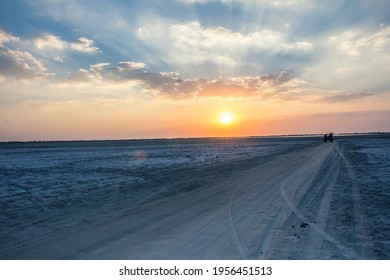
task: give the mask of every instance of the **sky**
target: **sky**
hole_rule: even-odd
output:
[[[149,138],[257,136],[298,134],[390,131],[390,1],[386,0],[312,0],[163,0],[128,1],[78,0],[58,0],[12,1],[0,0],[0,141],[72,140]]]

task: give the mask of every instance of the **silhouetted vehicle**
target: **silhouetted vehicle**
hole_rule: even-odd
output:
[[[328,134],[324,134],[323,140],[325,144],[328,140]]]
[[[333,132],[328,133],[330,134],[324,134],[323,140],[325,144],[326,143],[329,142],[327,141],[333,142],[334,138],[333,137]]]

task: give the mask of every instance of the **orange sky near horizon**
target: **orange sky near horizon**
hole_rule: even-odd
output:
[[[310,98],[297,101],[291,100],[267,100],[231,98],[223,98],[172,100],[168,98],[146,98],[142,96],[127,98],[101,97],[97,99],[80,99],[75,100],[28,102],[18,103],[2,110],[3,121],[0,125],[2,132],[0,141],[27,140],[72,140],[154,138],[222,137],[278,135],[324,133],[331,131],[336,133],[347,132],[359,132],[384,131],[387,126],[388,111],[386,109],[390,107],[390,102],[382,96],[371,98],[371,102],[348,102],[348,108],[342,103],[329,103],[312,100]],[[224,112],[228,112],[234,116],[233,123],[221,124],[220,117]],[[53,94],[48,91],[47,95]]]

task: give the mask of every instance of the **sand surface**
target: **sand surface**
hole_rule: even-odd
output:
[[[375,257],[373,251],[373,238],[362,203],[362,199],[354,170],[344,153],[343,146],[336,142],[332,144],[317,143],[308,145],[298,145],[287,152],[270,157],[249,158],[246,163],[238,161],[226,164],[222,163],[211,166],[200,166],[183,171],[179,174],[171,174],[176,185],[200,182],[202,186],[161,197],[133,207],[120,214],[108,216],[100,222],[84,228],[45,238],[27,248],[21,248],[15,252],[8,254],[6,258],[39,259],[370,259]]]

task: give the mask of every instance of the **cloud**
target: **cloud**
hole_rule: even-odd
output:
[[[73,82],[88,83],[92,82],[93,83],[97,83],[97,84],[101,83],[101,79],[100,81],[101,76],[96,76],[94,73],[84,69],[79,69],[76,74],[71,77],[60,82],[62,84],[72,84]]]
[[[0,30],[0,46],[3,46],[3,43],[13,42],[17,42],[21,40],[17,37],[13,36],[10,34],[1,29]]]
[[[63,63],[61,62],[64,62],[64,59],[62,57],[58,56],[57,56],[53,58],[55,61]]]
[[[310,52],[312,47],[311,43],[307,41],[290,41],[285,38],[284,34],[280,32],[267,29],[260,31],[244,34],[245,33],[236,32],[220,26],[204,28],[197,22],[193,22],[186,24],[172,25],[169,29],[169,34],[172,39],[173,46],[185,53],[191,50],[198,50],[207,54],[219,54],[223,56],[234,57],[238,54],[238,56],[246,54],[250,51],[255,52],[265,52],[273,54],[278,53],[289,53],[297,55],[304,55]]]
[[[71,45],[72,49],[73,49],[80,52],[91,54],[99,53],[100,51],[98,47],[93,46],[94,41],[83,37],[80,38],[72,42]]]
[[[48,72],[47,68],[37,59],[30,53],[26,51],[12,49],[7,47],[3,46],[3,43],[12,42],[18,42],[21,40],[17,37],[13,36],[2,30],[0,30],[0,74],[4,76],[9,76],[21,79],[32,79],[46,77],[54,74]]]
[[[65,51],[72,50],[85,53],[92,54],[100,52],[98,48],[93,45],[93,41],[85,38],[81,38],[71,43],[63,40],[59,36],[47,35],[36,37],[30,40],[22,40],[18,37],[12,35],[1,29],[0,30],[0,74],[20,79],[31,79],[47,77],[52,75],[44,65],[37,57],[41,57],[45,58],[50,57],[55,61],[60,62],[64,62],[63,56]],[[11,48],[4,45],[8,43],[19,43]]]
[[[130,77],[139,71],[144,69],[148,67],[146,65],[145,63],[135,62],[118,62],[116,66],[113,66],[109,63],[100,63],[94,64],[90,66],[90,72],[97,73],[101,76],[103,76],[107,78],[117,80],[117,79],[122,80],[128,78],[132,78]]]
[[[98,63],[91,65],[88,70],[84,69],[79,69],[77,73],[61,82],[76,82],[91,83],[100,84],[104,82],[123,82],[133,80],[142,80],[142,76],[146,76],[150,75],[146,72],[142,71],[147,68],[146,64],[138,62],[120,62],[115,66],[110,63]]]
[[[377,52],[385,53],[390,56],[390,27],[386,26],[382,24],[378,31],[367,34],[364,30],[360,29],[355,29],[347,30],[336,36],[332,36],[328,39],[328,43],[332,45],[337,45],[339,50],[347,55],[351,57],[356,57],[361,56],[368,53]]]
[[[156,96],[166,97],[174,99],[181,98],[190,98],[221,97],[246,98],[250,97],[267,98],[280,98],[285,99],[287,95],[294,94],[306,82],[295,76],[292,71],[281,71],[272,74],[256,76],[243,76],[227,78],[209,79],[183,79],[178,72],[163,72],[157,73],[149,72],[146,64],[138,62],[120,62],[115,65],[108,63],[99,63],[91,65],[89,69],[79,69],[76,74],[60,82],[63,85],[73,85],[74,83],[95,84],[93,85],[125,84],[129,82],[136,83],[143,91]]]
[[[364,56],[370,49],[365,47],[372,31],[373,26],[381,22],[387,23],[389,18],[386,12],[390,1],[355,1],[331,1],[325,4],[321,1],[294,0],[198,0],[168,1],[169,5],[161,5],[156,2],[147,4],[130,1],[123,3],[96,1],[95,5],[76,1],[49,1],[39,0],[30,5],[41,13],[71,30],[81,30],[83,34],[102,40],[107,48],[111,48],[112,54],[122,58],[130,53],[132,59],[146,62],[157,71],[177,71],[186,77],[209,77],[265,74],[280,69],[293,69],[299,73],[305,72],[307,66],[313,67],[319,61],[324,71],[316,71],[315,75],[308,74],[312,80],[330,76],[349,67],[343,53],[350,59]],[[385,45],[380,38],[371,38],[377,50],[383,50]],[[322,85],[335,85],[332,78],[325,80]],[[358,34],[348,36],[345,31],[360,30]],[[107,11],[111,16],[105,18],[101,10]],[[337,38],[334,42],[327,41],[328,36]],[[81,51],[84,44],[81,40],[78,44]],[[93,49],[93,43],[89,53],[97,53]],[[330,68],[325,64],[331,62]],[[352,68],[356,68],[352,61]],[[344,50],[340,51],[342,45]]]
[[[273,86],[281,85],[282,84],[290,81],[294,78],[291,71],[279,71],[278,73],[274,74],[265,75],[260,77],[261,80],[267,82]]]
[[[340,103],[353,101],[357,101],[367,97],[375,96],[383,94],[379,92],[361,92],[359,93],[350,93],[338,94],[324,97],[321,100],[328,103]]]
[[[100,0],[91,8],[86,3],[60,1],[54,4],[47,0],[31,5],[53,20],[53,24],[61,24],[70,30],[79,30],[82,35],[66,40],[57,35],[66,36],[59,33],[37,37],[29,41],[31,47],[33,42],[34,49],[27,49],[29,53],[47,64],[48,68],[57,70],[58,74],[80,68],[69,80],[87,83],[123,83],[131,81],[142,85],[144,89],[162,96],[164,90],[172,96],[247,96],[278,97],[294,96],[293,92],[298,94],[310,82],[314,92],[373,92],[382,91],[389,87],[388,76],[390,68],[390,29],[383,18],[375,20],[367,15],[382,9],[385,4],[375,5],[365,1],[353,5],[344,1],[333,1],[331,6],[318,1],[296,0],[279,1],[253,0],[225,0],[215,1],[190,0],[186,1],[170,1],[168,6],[137,4],[134,10],[134,3],[106,3]],[[77,60],[65,58],[75,53],[94,54],[101,52],[99,44],[90,38],[100,38],[108,51],[99,56],[102,60],[95,61],[90,57],[84,60],[77,56]],[[8,46],[21,39],[0,31],[0,42]],[[101,13],[101,9],[110,10],[112,25],[106,24],[107,20]],[[129,55],[135,62],[119,62]],[[381,20],[382,25],[371,23]],[[185,3],[197,4],[193,8]],[[111,62],[106,64],[96,63],[100,61]],[[63,65],[53,61],[65,61]],[[360,15],[361,21],[355,21]],[[340,17],[342,10],[345,16]]]
[[[147,67],[145,63],[135,62],[119,62],[117,68],[118,71],[120,72],[136,70],[142,69]]]
[[[36,48],[40,50],[50,49],[54,49],[63,50],[66,48],[67,48],[68,43],[64,41],[61,40],[59,36],[47,35],[39,37],[33,39],[33,43]]]
[[[101,52],[98,47],[94,46],[94,41],[86,38],[82,37],[72,42],[70,42],[63,40],[58,36],[50,35],[46,35],[37,37],[32,40],[33,45],[40,51],[46,51],[44,52],[59,50],[59,51],[70,50],[90,54],[95,54]],[[55,59],[59,62],[61,60]],[[59,56],[56,57],[59,58]]]
[[[18,78],[25,79],[46,77],[54,74],[49,73],[45,66],[28,52],[16,50],[0,47],[0,73],[7,76],[12,76]]]
[[[208,3],[219,2],[225,4],[235,4],[239,3],[243,5],[250,5],[250,6],[254,5],[267,4],[271,6],[283,8],[287,7],[298,6],[302,5],[308,2],[307,0],[255,0],[181,0],[178,2],[183,2],[189,4],[193,4],[198,3],[203,4]]]
[[[300,73],[304,73],[305,79],[311,81],[318,88],[352,92],[372,92],[388,90],[390,86],[388,75],[390,72],[390,26],[382,25],[368,30],[361,28],[355,28],[345,29],[340,32],[333,32],[317,40],[316,44],[318,48],[314,51],[313,60],[302,68]]]
[[[236,32],[220,26],[204,27],[198,22],[191,22],[183,24],[171,24],[162,20],[157,22],[146,23],[138,29],[138,36],[164,63],[172,66],[182,72],[193,72],[194,68],[207,73],[207,67],[214,66],[215,71],[214,75],[228,76],[232,76],[238,68],[253,63],[250,58],[255,57],[259,59],[266,57],[278,56],[291,57],[305,57],[311,54],[313,47],[312,43],[306,39],[298,38],[288,38],[284,33],[268,29],[247,33]],[[258,60],[257,65],[259,71],[262,63]]]
[[[95,54],[101,52],[97,47],[93,46],[93,41],[85,38],[81,38],[75,41],[71,42],[66,41],[61,39],[60,36],[48,35],[37,37],[31,41],[35,49],[33,52],[38,50],[38,55],[46,59],[48,58],[53,61],[64,63],[70,52],[81,52],[87,54]]]

